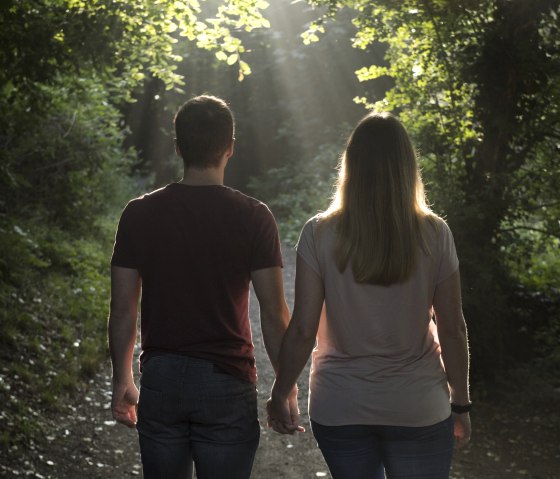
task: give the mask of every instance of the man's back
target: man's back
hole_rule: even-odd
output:
[[[233,189],[220,185],[192,186],[181,184],[171,184],[166,187],[130,202],[123,214],[119,226],[112,265],[137,269],[142,277],[142,338],[143,360],[164,352],[172,352],[208,359],[240,378],[254,382],[256,377],[248,314],[248,295],[251,271],[281,265],[281,259],[275,222],[269,210],[264,204]]]
[[[273,365],[277,364],[281,342],[289,320],[289,313],[283,293],[279,240],[275,221],[265,205],[223,185],[225,168],[234,152],[234,123],[231,111],[222,99],[203,95],[191,99],[180,108],[174,118],[176,152],[183,159],[184,173],[181,183],[173,184],[130,202],[123,213],[117,232],[111,270],[111,309],[108,328],[109,344],[113,369],[112,413],[115,420],[138,430],[145,479],[191,477],[194,463],[198,479],[249,479],[261,429],[257,415],[256,373],[248,314],[249,283],[252,282],[260,307],[261,328],[266,349]],[[134,382],[132,371],[140,295],[142,299],[142,369],[140,394]],[[295,415],[297,392],[294,388],[291,405]]]

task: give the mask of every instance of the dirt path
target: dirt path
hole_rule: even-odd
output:
[[[452,479],[494,479],[511,478],[560,479],[560,392],[545,383],[537,383],[530,377],[520,377],[519,384],[532,384],[531,388],[519,388],[512,399],[491,397],[477,401],[473,417],[474,436],[470,446],[455,455]],[[22,458],[9,465],[0,465],[0,477],[13,478],[24,477],[40,479],[118,479],[142,476],[135,431],[116,424],[111,418],[109,409],[110,387],[109,364],[105,364],[103,369],[92,383],[89,393],[68,405],[64,413],[52,418],[52,430],[40,444],[29,444],[27,451],[20,451]],[[256,479],[300,479],[330,476],[309,430],[305,416],[304,425],[308,431],[294,436],[281,436],[263,427],[252,477]],[[266,357],[258,323],[258,306],[252,300],[251,313],[259,374],[259,413],[261,424],[265,425],[264,405],[273,380],[273,372]],[[285,283],[288,302],[292,306],[295,256],[293,250],[285,250]],[[300,405],[305,413],[308,368],[300,381]]]

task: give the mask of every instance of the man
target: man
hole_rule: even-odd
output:
[[[274,219],[265,204],[223,185],[224,170],[234,150],[234,123],[232,114],[226,103],[216,97],[198,96],[185,103],[175,115],[176,151],[185,164],[183,180],[130,201],[120,218],[112,260],[111,308],[108,331],[113,371],[112,413],[116,420],[130,427],[137,426],[145,478],[191,478],[194,463],[198,478],[249,478],[261,428],[257,418],[256,372],[248,313],[249,285],[251,281],[259,302],[264,343],[272,363],[276,366],[281,340],[290,317],[283,293],[279,239]],[[136,334],[137,307],[141,291],[141,388],[139,394],[133,380],[132,360]],[[295,421],[297,410],[294,390],[292,401]]]

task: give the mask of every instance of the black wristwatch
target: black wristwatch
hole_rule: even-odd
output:
[[[451,404],[451,410],[453,413],[460,414],[468,413],[470,412],[472,407],[472,403],[470,403],[466,405],[460,405],[452,403]]]

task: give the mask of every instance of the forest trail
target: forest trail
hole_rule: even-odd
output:
[[[560,479],[560,391],[551,389],[545,382],[527,388],[520,387],[512,400],[504,401],[490,397],[476,401],[472,415],[473,427],[473,439],[469,446],[455,455],[451,479],[496,479],[509,478]],[[86,394],[76,398],[64,408],[63,412],[50,419],[53,426],[53,433],[46,436],[40,444],[30,444],[21,463],[0,466],[0,477],[12,478],[23,477],[42,479],[118,479],[129,477],[142,477],[136,432],[114,422],[109,411],[110,391],[110,367],[106,362]],[[259,375],[259,418],[261,422],[261,440],[252,475],[253,479],[297,479],[331,477],[312,436],[306,416],[303,413],[303,424],[307,431],[293,436],[281,436],[266,428],[266,416],[264,410],[274,375],[265,353],[258,323],[258,306],[252,297],[251,314]],[[285,264],[284,277],[288,304],[292,307],[295,270],[295,251],[286,248],[284,252]],[[306,412],[308,367],[300,380],[300,407]],[[524,384],[526,378],[519,378],[519,384]]]

